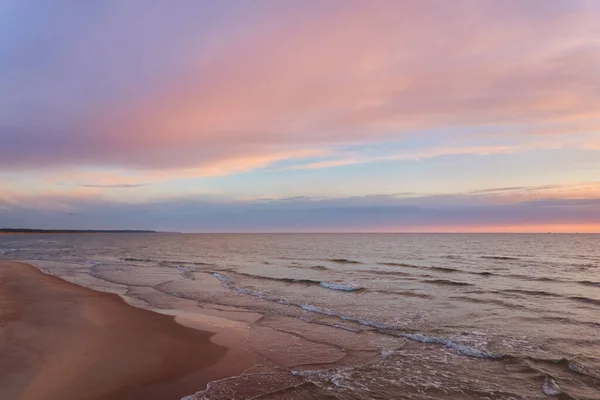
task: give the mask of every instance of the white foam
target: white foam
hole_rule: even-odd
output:
[[[235,290],[239,293],[278,303],[284,305],[296,306],[307,312],[336,317],[348,321],[355,322],[361,325],[370,327],[382,330],[394,336],[403,337],[416,342],[436,344],[442,345],[460,354],[467,356],[476,358],[489,359],[501,358],[501,355],[494,354],[484,350],[472,347],[452,341],[452,340],[419,334],[413,334],[398,332],[400,328],[396,326],[381,324],[369,320],[359,319],[355,317],[342,315],[328,309],[309,304],[296,304],[272,295],[259,291],[247,288],[240,288],[230,285],[231,279],[228,277],[215,272],[211,275],[223,282],[224,287]]]
[[[347,292],[355,291],[361,289],[361,288],[349,285],[338,283],[324,282],[320,282],[320,286],[328,289],[344,291],[349,291]]]
[[[390,349],[386,350],[382,350],[380,354],[383,359],[384,357],[384,359],[389,357],[394,354],[394,350],[389,350]]]
[[[194,272],[194,269],[182,266],[183,265],[179,265],[175,268],[182,274],[182,276],[189,279],[193,279],[192,273]]]
[[[500,358],[500,355],[490,353],[484,350],[479,349],[469,346],[458,343],[451,340],[430,336],[426,336],[421,334],[400,334],[400,336],[404,337],[411,340],[423,343],[427,343],[440,344],[461,354],[472,357],[479,358],[489,359]]]
[[[347,368],[318,370],[292,370],[292,375],[306,378],[312,382],[319,381],[327,381],[339,388],[344,389],[348,387],[343,383],[351,381],[351,376],[355,368],[351,367],[345,367]]]
[[[299,306],[304,310],[310,312],[326,315],[331,316],[339,316],[334,312],[332,311],[327,309],[314,306],[312,305],[306,304]]]
[[[221,274],[214,272],[216,273],[212,273],[212,276],[219,280],[220,281],[225,284],[226,287],[229,287],[229,283],[231,282],[231,279],[228,277]]]
[[[548,376],[547,376],[542,387],[542,392],[548,396],[558,396],[561,392],[560,388],[556,382],[552,377]]]

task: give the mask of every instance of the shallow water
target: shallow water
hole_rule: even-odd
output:
[[[0,258],[30,261],[47,272],[95,289],[112,291],[130,298],[132,303],[175,314],[193,313],[231,321],[246,328],[245,338],[239,347],[262,356],[266,362],[242,376],[216,382],[195,397],[211,399],[245,398],[424,399],[434,398],[499,399],[571,398],[600,400],[600,235],[524,234],[269,234],[259,235],[197,234],[0,235]]]

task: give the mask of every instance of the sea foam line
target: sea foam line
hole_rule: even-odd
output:
[[[280,304],[298,307],[305,311],[338,318],[342,320],[354,322],[367,327],[375,328],[379,333],[405,338],[412,341],[429,344],[436,344],[441,345],[458,353],[470,357],[488,359],[498,359],[504,356],[469,346],[447,339],[437,337],[399,331],[399,327],[395,326],[376,323],[376,322],[339,314],[334,311],[324,308],[308,304],[299,304],[264,293],[264,292],[246,288],[239,288],[231,285],[232,279],[226,276],[215,272],[211,275],[221,281],[224,287],[230,289],[234,290],[241,294],[253,296],[264,300],[276,302]]]
[[[320,281],[307,279],[280,278],[240,273],[234,272],[234,274],[244,276],[253,279],[260,279],[290,283],[308,284],[322,287],[328,289],[348,292],[352,292],[366,290],[362,287],[335,282]],[[229,284],[232,280],[230,277],[215,272],[211,275],[221,281],[221,282]]]
[[[328,289],[344,291],[350,292],[355,291],[362,289],[362,288],[349,285],[347,285],[339,283],[333,283],[322,281],[321,283],[320,281],[320,286]]]

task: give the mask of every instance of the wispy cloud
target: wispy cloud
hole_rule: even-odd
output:
[[[107,16],[103,24],[81,24],[70,6],[56,6],[50,17],[36,9],[40,35],[65,39],[48,42],[36,37],[14,35],[13,61],[0,70],[5,90],[0,97],[0,163],[6,168],[30,168],[60,164],[95,165],[151,169],[209,169],[216,163],[265,165],[256,159],[267,159],[308,147],[317,148],[413,135],[419,130],[451,126],[483,127],[508,121],[522,125],[521,132],[548,131],[559,128],[568,135],[594,125],[600,118],[596,105],[600,103],[600,85],[597,17],[600,13],[596,3],[563,1],[538,3],[506,2],[476,2],[464,7],[437,2],[349,2],[325,4],[281,5],[272,9],[267,1],[248,14],[230,4],[191,5],[174,8],[154,3],[143,20],[131,18],[139,9],[108,2],[100,14],[90,5],[76,8],[92,23],[98,14]],[[25,68],[23,52],[41,53],[39,69]],[[220,15],[219,30],[206,16]],[[116,40],[127,44],[128,52],[112,45]],[[319,165],[341,165],[344,160],[328,160]],[[43,58],[48,45],[55,57]],[[160,19],[161,33],[153,32]],[[27,113],[21,106],[29,104]]]
[[[99,184],[78,184],[77,186],[83,187],[94,188],[136,188],[141,187],[148,186],[148,184],[103,184],[105,185]]]
[[[178,6],[149,1],[63,2],[51,5],[9,0],[6,23],[0,24],[0,36],[7,40],[0,66],[0,194],[2,214],[29,220],[24,210],[48,219],[53,210],[80,208],[101,223],[125,223],[134,204],[192,229],[202,225],[214,229],[326,229],[327,224],[338,229],[414,226],[514,223],[575,222],[596,221],[589,211],[598,195],[597,186],[576,184],[597,171],[599,165],[600,93],[600,3],[592,1],[401,1],[277,2],[187,2]],[[419,192],[397,196],[377,195],[386,192]],[[106,218],[109,209],[116,211],[113,219]],[[220,197],[207,199],[208,193],[218,193]]]
[[[570,230],[600,232],[600,183],[591,182],[577,185],[509,188],[489,188],[470,193],[454,193],[427,195],[404,193],[399,194],[325,198],[298,197],[277,199],[245,200],[215,196],[191,196],[134,202],[113,200],[91,193],[76,196],[55,194],[44,196],[20,196],[4,200],[0,225],[6,225],[13,221],[30,221],[29,225],[38,227],[83,228],[96,227],[107,228],[148,228],[166,230],[203,231],[448,231],[516,230],[561,231]],[[64,218],[64,213],[75,213],[69,220]]]
[[[396,161],[409,160],[416,161],[446,156],[467,155],[485,155],[514,152],[519,149],[517,147],[501,146],[477,146],[479,147],[445,148],[417,149],[412,151],[396,154],[380,156],[362,157],[359,153],[354,157],[336,159],[314,162],[292,166],[286,169],[319,169],[343,166],[357,164],[362,164],[386,161]]]

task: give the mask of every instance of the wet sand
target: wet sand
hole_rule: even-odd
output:
[[[49,400],[80,399],[84,400],[153,399],[178,399],[202,389],[212,379],[239,374],[247,365],[223,362],[228,349],[210,341],[211,333],[180,326],[172,317],[133,307],[127,304],[117,295],[93,291],[44,274],[28,264],[0,260],[0,398],[4,400],[23,399]]]

